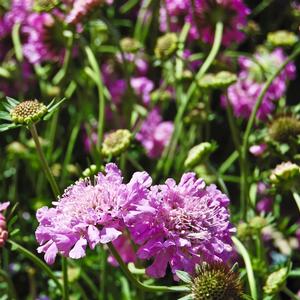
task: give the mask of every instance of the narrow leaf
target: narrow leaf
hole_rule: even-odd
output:
[[[177,277],[181,280],[186,283],[191,283],[191,278],[188,273],[180,270],[177,270],[176,273]]]

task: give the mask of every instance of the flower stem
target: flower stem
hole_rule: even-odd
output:
[[[55,199],[60,193],[58,186],[50,169],[42,149],[39,139],[35,124],[33,124],[29,126],[29,129],[32,135],[35,145],[37,153],[40,159],[41,164],[44,172],[49,182],[53,192]]]
[[[289,296],[291,300],[300,300],[300,297],[299,297],[296,295],[286,287],[284,287],[283,290],[284,293]]]
[[[68,278],[68,267],[67,258],[62,256],[62,263],[63,281],[63,298],[64,300],[68,300],[69,298]]]
[[[298,208],[300,212],[300,195],[294,190],[292,190],[292,193],[295,201],[298,207]]]
[[[12,300],[17,300],[17,296],[15,288],[11,279],[8,274],[4,271],[0,269],[0,278],[4,279],[4,281],[6,281],[8,288],[9,293],[11,298],[8,298]]]
[[[219,51],[221,45],[223,33],[223,23],[219,21],[216,25],[215,34],[213,45],[209,54],[196,75],[195,79],[189,88],[187,94],[181,99],[181,104],[178,110],[175,120],[175,128],[170,142],[168,146],[165,150],[162,157],[158,163],[157,168],[157,173],[159,173],[169,156],[168,163],[166,166],[164,172],[165,176],[168,173],[172,165],[173,159],[176,151],[173,151],[172,155],[169,155],[171,149],[175,149],[179,139],[182,129],[182,120],[186,109],[191,99],[197,88],[197,82],[207,71],[213,62],[217,55]]]
[[[39,258],[33,254],[33,253],[26,249],[22,246],[15,242],[9,239],[6,241],[9,243],[18,251],[33,262],[36,266],[43,270],[55,283],[58,288],[59,288],[62,292],[63,288],[61,284],[50,268]]]
[[[265,84],[258,97],[246,127],[245,133],[243,137],[243,141],[241,149],[241,157],[242,161],[241,176],[241,203],[243,219],[247,218],[246,217],[248,206],[248,199],[247,195],[248,191],[248,170],[247,166],[248,152],[248,147],[249,137],[255,121],[258,111],[267,92],[275,78],[279,75],[289,62],[290,62],[294,59],[300,54],[300,46],[299,43],[293,52],[278,68],[269,78]]]
[[[245,247],[236,237],[232,237],[233,242],[238,251],[241,255],[243,258],[245,265],[247,273],[249,284],[251,295],[254,300],[257,300],[258,298],[256,284],[255,278],[251,262],[250,256]]]
[[[177,292],[188,291],[188,288],[185,286],[169,286],[171,287],[165,286],[154,286],[145,284],[139,281],[129,270],[127,266],[123,261],[119,254],[111,242],[110,244],[109,242],[108,247],[112,254],[114,256],[127,279],[130,280],[133,285],[138,288],[145,291],[146,292]]]

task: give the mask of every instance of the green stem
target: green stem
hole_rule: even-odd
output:
[[[251,295],[254,300],[257,300],[258,298],[256,284],[255,278],[251,262],[250,256],[245,247],[236,237],[232,237],[233,242],[238,251],[241,255],[243,258],[245,265],[247,273],[248,279]]]
[[[8,274],[4,271],[0,269],[0,278],[2,277],[7,284],[9,293],[11,298],[8,298],[12,300],[17,300],[17,296],[15,288],[11,279]]]
[[[44,172],[49,182],[53,192],[55,199],[60,193],[59,188],[50,169],[44,154],[40,143],[38,134],[36,128],[35,124],[31,124],[33,125],[29,125],[29,129],[32,135],[35,145],[37,153],[40,159],[41,164]]]
[[[133,285],[138,288],[145,291],[146,292],[177,292],[188,291],[187,287],[183,286],[170,286],[172,287],[164,286],[154,286],[145,284],[141,282],[131,273],[126,265],[123,261],[119,254],[114,247],[112,243],[108,243],[108,247],[112,254],[114,256],[127,279],[130,280]]]
[[[58,288],[59,288],[62,292],[63,288],[61,284],[50,268],[40,259],[31,252],[22,246],[15,242],[9,239],[6,241],[9,243],[17,250],[26,257],[31,260],[34,264],[45,272],[54,282]]]
[[[165,161],[168,157],[171,149],[176,148],[182,129],[182,120],[186,109],[191,99],[197,88],[197,82],[207,71],[210,67],[217,55],[219,51],[221,45],[223,33],[223,23],[219,21],[216,25],[215,34],[213,45],[209,54],[196,75],[195,79],[190,86],[186,95],[181,99],[181,105],[178,110],[175,120],[175,128],[170,142],[168,146],[165,150],[162,157],[158,163],[157,168],[157,172],[159,173],[165,163]],[[166,170],[165,169],[165,174],[169,173],[169,170],[172,165],[173,160],[175,152],[173,152],[169,159],[170,161]]]
[[[62,263],[63,281],[63,298],[64,300],[68,300],[69,299],[69,295],[68,278],[68,265],[67,258],[62,256],[61,259],[62,259]]]
[[[268,90],[274,80],[282,71],[286,66],[289,63],[294,59],[300,54],[300,46],[298,45],[290,56],[283,62],[272,76],[270,76],[260,93],[253,109],[246,128],[245,133],[243,137],[243,142],[241,150],[242,167],[241,170],[241,203],[243,218],[245,219],[247,211],[248,205],[248,199],[247,195],[248,191],[248,170],[247,166],[248,152],[248,147],[249,137],[255,121],[257,113]]]
[[[106,252],[102,247],[100,250],[100,268],[101,266],[100,273],[100,288],[99,299],[101,300],[105,300],[106,296],[106,281],[107,273],[106,275],[107,269],[107,257]]]
[[[296,295],[286,287],[284,287],[283,290],[284,293],[289,296],[291,300],[300,300],[300,297],[299,297]]]

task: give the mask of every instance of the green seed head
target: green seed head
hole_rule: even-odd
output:
[[[235,74],[225,71],[221,71],[221,72],[214,74],[207,74],[201,78],[198,82],[199,87],[203,88],[204,89],[219,89],[226,88],[233,84],[237,81],[237,77]]]
[[[41,103],[36,100],[28,100],[30,101],[25,101],[20,103],[16,106],[13,109],[10,114],[11,114],[12,121],[16,124],[21,124],[26,125],[34,123],[40,120],[46,114],[48,110],[46,106],[42,103]]]
[[[288,268],[285,267],[280,269],[275,272],[274,272],[269,275],[263,288],[264,292],[269,295],[275,294],[279,292],[284,285],[287,278],[288,272]]]
[[[125,37],[120,41],[120,45],[123,51],[127,53],[135,53],[139,50],[140,50],[142,46],[140,42],[134,39],[129,37]]]
[[[58,5],[59,1],[57,0],[35,0],[34,3],[34,10],[38,12],[46,11],[50,11],[52,9],[57,5]]]
[[[131,140],[131,134],[128,130],[124,129],[119,129],[107,135],[106,136],[104,140],[103,145],[102,152],[104,156],[118,156],[125,151],[126,151],[130,144]]]
[[[256,216],[252,218],[249,221],[249,223],[250,227],[256,231],[260,231],[265,227],[268,225],[268,220],[265,218],[261,216]]]
[[[279,117],[274,119],[269,126],[268,131],[269,136],[271,140],[274,140],[280,143],[288,142],[291,138],[294,138],[298,135],[300,135],[300,120],[293,116],[281,116]]]
[[[269,33],[267,37],[267,42],[273,46],[274,47],[291,47],[295,44],[297,43],[298,39],[297,35],[292,32],[291,32],[284,30],[279,30],[281,31],[271,32]]]
[[[178,43],[178,39],[176,34],[174,33],[168,33],[162,36],[163,37],[158,38],[156,46],[154,51],[157,58],[160,59],[166,59],[173,55],[177,49]]]
[[[192,299],[197,300],[240,300],[242,296],[242,286],[238,276],[233,270],[231,270],[225,265],[221,263],[217,263],[209,264],[205,263],[196,268],[196,275],[193,279],[191,287],[192,294]]]

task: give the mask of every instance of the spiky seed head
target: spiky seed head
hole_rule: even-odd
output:
[[[11,112],[10,111],[12,121],[16,124],[21,124],[26,125],[34,123],[40,120],[46,114],[48,110],[46,106],[42,103],[36,100],[29,100],[20,103],[13,108]]]
[[[198,82],[199,87],[205,89],[219,89],[226,88],[233,84],[237,81],[237,76],[234,74],[230,72],[226,71],[222,71],[215,74],[210,73],[203,76]]]
[[[279,292],[284,285],[286,281],[288,273],[288,269],[289,268],[285,267],[274,272],[269,275],[263,288],[264,292],[269,295],[276,294]]]
[[[120,45],[122,50],[127,53],[135,53],[139,50],[140,50],[142,46],[140,42],[135,39],[134,39],[130,37],[125,37],[120,41]]]
[[[275,32],[270,32],[267,37],[267,42],[273,46],[274,47],[291,47],[295,44],[297,43],[298,39],[297,35],[295,33],[284,30],[280,30]]]
[[[130,144],[132,135],[131,134],[128,129],[119,129],[117,130],[106,135],[106,136],[103,143],[102,152],[104,156],[118,156],[125,151],[126,151]]]
[[[173,55],[177,49],[178,45],[178,38],[176,34],[174,33],[166,33],[166,34],[158,38],[156,46],[154,51],[157,58],[160,59],[166,59]]]
[[[242,294],[243,294],[241,282],[237,273],[236,273],[226,265],[222,263],[212,263],[210,264],[204,263],[196,268],[196,274],[192,281],[191,287],[191,291],[192,299],[197,300],[238,300],[242,299]]]

